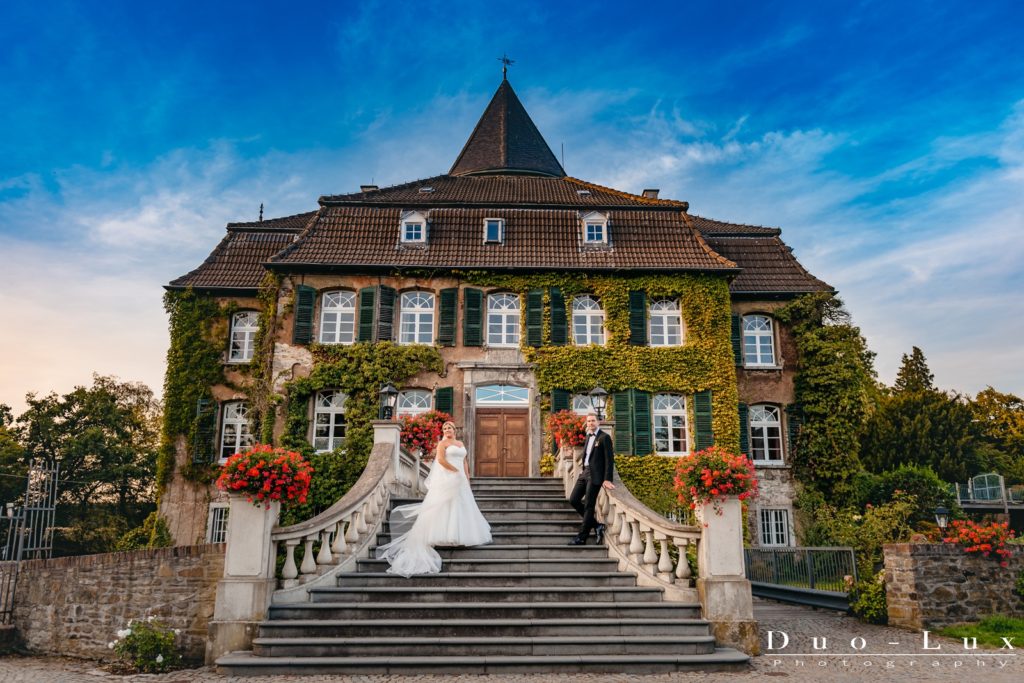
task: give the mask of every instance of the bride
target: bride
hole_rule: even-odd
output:
[[[437,445],[436,456],[425,482],[428,491],[422,502],[393,508],[389,521],[393,541],[377,548],[377,557],[388,561],[390,565],[388,572],[408,577],[416,574],[439,573],[443,562],[433,546],[469,546],[486,544],[492,541],[490,526],[478,508],[470,487],[467,451],[463,443],[455,438],[456,430],[454,423],[446,421],[442,427],[443,438]]]

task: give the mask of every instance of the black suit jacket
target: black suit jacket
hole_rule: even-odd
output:
[[[591,473],[590,486],[599,486],[605,481],[612,481],[614,468],[614,452],[612,440],[609,434],[599,429],[596,435],[596,439],[592,449],[589,462]],[[586,463],[586,453],[584,449],[583,460]]]

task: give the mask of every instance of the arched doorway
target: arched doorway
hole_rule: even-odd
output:
[[[486,477],[529,477],[529,388],[509,385],[494,384],[475,387],[475,402],[476,408],[474,470],[475,476]]]

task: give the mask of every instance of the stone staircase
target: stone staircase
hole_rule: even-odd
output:
[[[643,673],[688,670],[743,670],[750,658],[737,650],[716,647],[707,622],[700,618],[700,605],[664,602],[661,588],[638,587],[635,574],[620,572],[604,546],[567,546],[578,527],[579,517],[565,499],[562,482],[556,479],[496,478],[472,481],[479,507],[492,526],[493,545],[470,548],[438,548],[443,560],[442,573],[405,578],[386,574],[387,563],[376,559],[358,560],[356,572],[338,574],[336,585],[309,589],[310,602],[272,605],[249,652],[227,654],[216,661],[220,671],[232,675],[340,673],[351,674],[442,674],[616,672]],[[390,541],[386,524],[376,543]],[[414,502],[398,499],[392,505]]]

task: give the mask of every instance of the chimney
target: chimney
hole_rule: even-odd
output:
[[[360,192],[366,193],[376,191],[380,188],[376,185],[371,185],[360,185]]]
[[[644,189],[641,195],[645,198],[652,199],[658,199],[659,193],[659,189]]]

